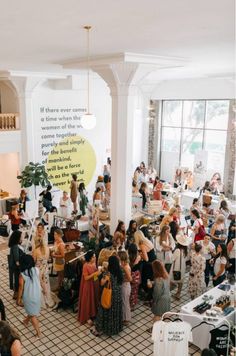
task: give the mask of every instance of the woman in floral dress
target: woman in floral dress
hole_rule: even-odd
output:
[[[191,258],[191,266],[189,276],[189,293],[191,297],[191,299],[194,299],[203,293],[206,286],[205,283],[205,277],[204,270],[205,272],[206,261],[204,257],[203,257],[201,253],[202,245],[196,243],[194,247],[194,251]]]
[[[39,268],[40,275],[41,292],[42,290],[41,297],[41,304],[42,308],[52,307],[55,305],[55,301],[53,300],[50,285],[49,276],[48,265],[49,253],[49,249],[45,242],[46,241],[42,238],[41,240],[38,240],[38,247],[34,249],[33,253],[33,257],[35,262],[35,266]]]

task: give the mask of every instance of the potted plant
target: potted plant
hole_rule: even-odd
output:
[[[35,198],[36,200],[36,186],[40,186],[44,187],[50,184],[49,180],[48,179],[48,175],[45,169],[45,166],[39,163],[37,163],[29,162],[29,164],[25,166],[24,170],[20,173],[22,174],[18,176],[17,177],[21,185],[21,188],[28,188],[32,186],[34,186]]]

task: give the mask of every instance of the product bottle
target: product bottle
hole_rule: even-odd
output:
[[[231,289],[230,296],[230,306],[234,307],[235,301],[234,295],[234,291],[232,290]]]

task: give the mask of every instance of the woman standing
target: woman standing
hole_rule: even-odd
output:
[[[203,240],[205,235],[206,235],[205,228],[202,220],[200,217],[199,211],[195,209],[194,208],[191,212],[191,217],[194,222],[192,227],[189,226],[189,230],[190,228],[193,232],[193,239],[194,243],[197,241]]]
[[[175,248],[175,242],[170,232],[170,228],[168,225],[164,225],[161,230],[159,235],[157,236],[155,240],[156,244],[155,243],[157,259],[163,262],[165,266],[166,271],[169,273],[171,268],[172,260],[172,255]]]
[[[34,259],[36,267],[39,269],[40,275],[39,273],[40,278],[41,290],[41,304],[42,308],[48,308],[46,307],[52,308],[55,304],[52,298],[50,284],[48,267],[49,253],[49,249],[44,239],[41,239],[36,247],[33,252],[32,255]]]
[[[153,199],[156,200],[160,200],[162,199],[162,195],[161,192],[163,188],[163,184],[160,181],[159,177],[157,176],[156,176],[153,186]]]
[[[95,323],[95,329],[92,329],[91,331],[93,335],[98,336],[103,333],[109,336],[120,334],[118,333],[122,331],[123,326],[122,319],[123,321],[122,306],[122,295],[121,288],[123,280],[122,270],[119,263],[119,259],[115,256],[110,256],[108,262],[108,273],[104,274],[103,278],[101,280],[101,286],[104,286],[108,282],[109,278],[111,282],[112,293],[111,302],[111,306],[109,309],[105,309],[100,305]]]
[[[131,269],[128,262],[128,256],[126,251],[119,251],[118,256],[119,256],[123,274],[122,293],[122,303],[123,319],[123,323],[124,325],[128,325],[131,320],[130,298],[131,292],[131,287],[130,282],[132,281],[131,270]]]
[[[52,254],[53,259],[54,257],[54,262],[53,267],[54,271],[56,271],[58,275],[58,289],[61,287],[64,275],[65,255],[65,245],[62,239],[63,234],[62,230],[58,229],[55,229],[54,234],[54,251]]]
[[[70,187],[70,197],[73,204],[73,209],[74,209],[72,213],[76,214],[78,211],[78,201],[77,203],[78,197],[78,187],[77,176],[76,174],[72,174],[72,179]]]
[[[213,285],[216,286],[223,282],[226,277],[225,273],[226,271],[226,266],[228,258],[227,252],[227,248],[225,244],[221,243],[217,246],[217,254],[214,259],[213,261],[214,265],[214,270]]]
[[[7,321],[0,321],[0,355],[3,356],[20,356],[22,347],[20,337],[16,331],[12,328],[10,326]]]
[[[183,235],[179,234],[176,239],[177,239],[177,243],[176,248],[173,254],[173,261],[170,273],[170,279],[173,284],[177,284],[177,291],[174,297],[179,300],[180,298],[182,288],[186,269],[187,248],[188,244],[186,239]]]
[[[19,304],[22,296],[25,310],[27,315],[23,322],[25,326],[28,326],[30,320],[36,332],[36,337],[39,338],[42,336],[40,331],[38,318],[37,318],[40,313],[41,301],[41,289],[39,275],[39,271],[35,264],[32,256],[26,254],[21,257],[20,262],[20,268],[21,272],[19,280],[19,287],[18,302]]]
[[[35,234],[33,235],[31,243],[32,243],[32,250],[33,250],[38,247],[41,243],[42,239],[47,247],[48,243],[48,234],[44,227],[45,226],[41,223],[40,222],[37,226]]]
[[[134,235],[137,230],[137,222],[134,220],[130,220],[128,229],[127,229],[126,233],[127,237],[126,244],[126,249],[128,249],[130,245],[134,243]]]
[[[85,256],[85,262],[83,266],[82,277],[80,287],[78,307],[78,319],[81,324],[88,323],[91,327],[93,324],[93,320],[96,316],[98,307],[99,299],[99,285],[98,276],[102,273],[97,270],[96,263],[96,257],[94,251],[89,250]]]
[[[11,227],[12,231],[15,231],[19,229],[19,226],[22,222],[21,218],[21,214],[19,214],[19,205],[16,201],[11,207],[11,209],[8,215],[11,222]]]
[[[24,252],[23,248],[21,247],[22,239],[22,232],[18,230],[15,230],[11,235],[9,240],[8,247],[10,248],[9,261],[9,271],[10,289],[14,291],[13,298],[13,299],[17,299],[19,286],[20,264],[20,259]]]
[[[86,214],[86,210],[88,202],[88,199],[86,193],[85,185],[82,181],[79,185],[78,192],[79,190],[79,200],[80,210],[83,216]]]
[[[42,196],[43,202],[42,200],[43,204],[43,205],[46,209],[46,211],[50,211],[52,207],[52,197],[51,192],[52,186],[50,185],[48,185],[46,189],[47,190],[45,190],[38,195],[41,196]]]
[[[210,278],[210,272],[212,267],[211,266],[210,261],[215,254],[216,248],[215,250],[215,245],[211,242],[210,235],[206,234],[208,235],[205,235],[204,240],[198,242],[202,247],[202,248],[201,252],[206,261],[206,265],[204,273],[205,273],[205,283],[208,288],[208,286]]]
[[[194,246],[194,252],[191,257],[191,266],[189,276],[189,293],[192,300],[199,296],[199,295],[203,294],[205,287],[206,286],[204,280],[204,273],[206,265],[206,261],[204,257],[201,255],[202,245],[196,243]]]
[[[20,209],[20,212],[23,211],[25,212],[26,206],[26,202],[29,201],[29,198],[28,198],[26,190],[22,189],[20,193],[20,196],[18,201]]]
[[[154,322],[161,319],[162,315],[167,312],[170,311],[171,305],[171,299],[169,283],[169,276],[162,262],[157,260],[152,263],[153,274],[154,278],[153,298],[152,309],[151,307],[152,312],[154,315]]]
[[[216,248],[220,243],[224,243],[226,239],[225,219],[225,218],[223,214],[221,214],[217,216],[215,222],[212,227],[210,232],[212,240]]]
[[[138,301],[138,292],[139,286],[141,282],[141,275],[140,271],[141,267],[141,257],[138,253],[138,251],[137,246],[133,243],[129,245],[128,250],[129,259],[130,263],[132,280],[131,283],[131,290],[130,301],[131,311],[135,309],[133,308],[137,305]]]
[[[70,214],[69,212],[70,204],[70,199],[67,192],[65,191],[63,191],[63,195],[60,199],[60,213],[63,218],[69,218]]]
[[[153,243],[146,238],[142,232],[143,231],[137,230],[134,235],[135,239],[135,243],[137,247],[140,252],[141,257],[143,261],[142,264],[141,278],[142,282],[142,287],[143,289],[147,294],[146,298],[148,302],[152,297],[152,291],[147,287],[147,283],[148,279],[152,280],[153,276],[152,266],[151,264],[155,259],[156,261],[156,255],[154,249]]]
[[[142,209],[145,209],[146,207],[147,202],[148,198],[148,187],[146,182],[142,182],[140,187],[139,192],[142,196]]]
[[[114,234],[113,241],[117,247],[117,249],[122,248],[122,247],[124,244],[126,239],[125,226],[124,222],[123,221],[119,221],[116,229]]]

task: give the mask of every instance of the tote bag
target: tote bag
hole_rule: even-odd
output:
[[[101,304],[104,309],[109,309],[111,308],[112,292],[111,286],[111,282],[110,277],[103,289],[102,295],[101,298]]]

